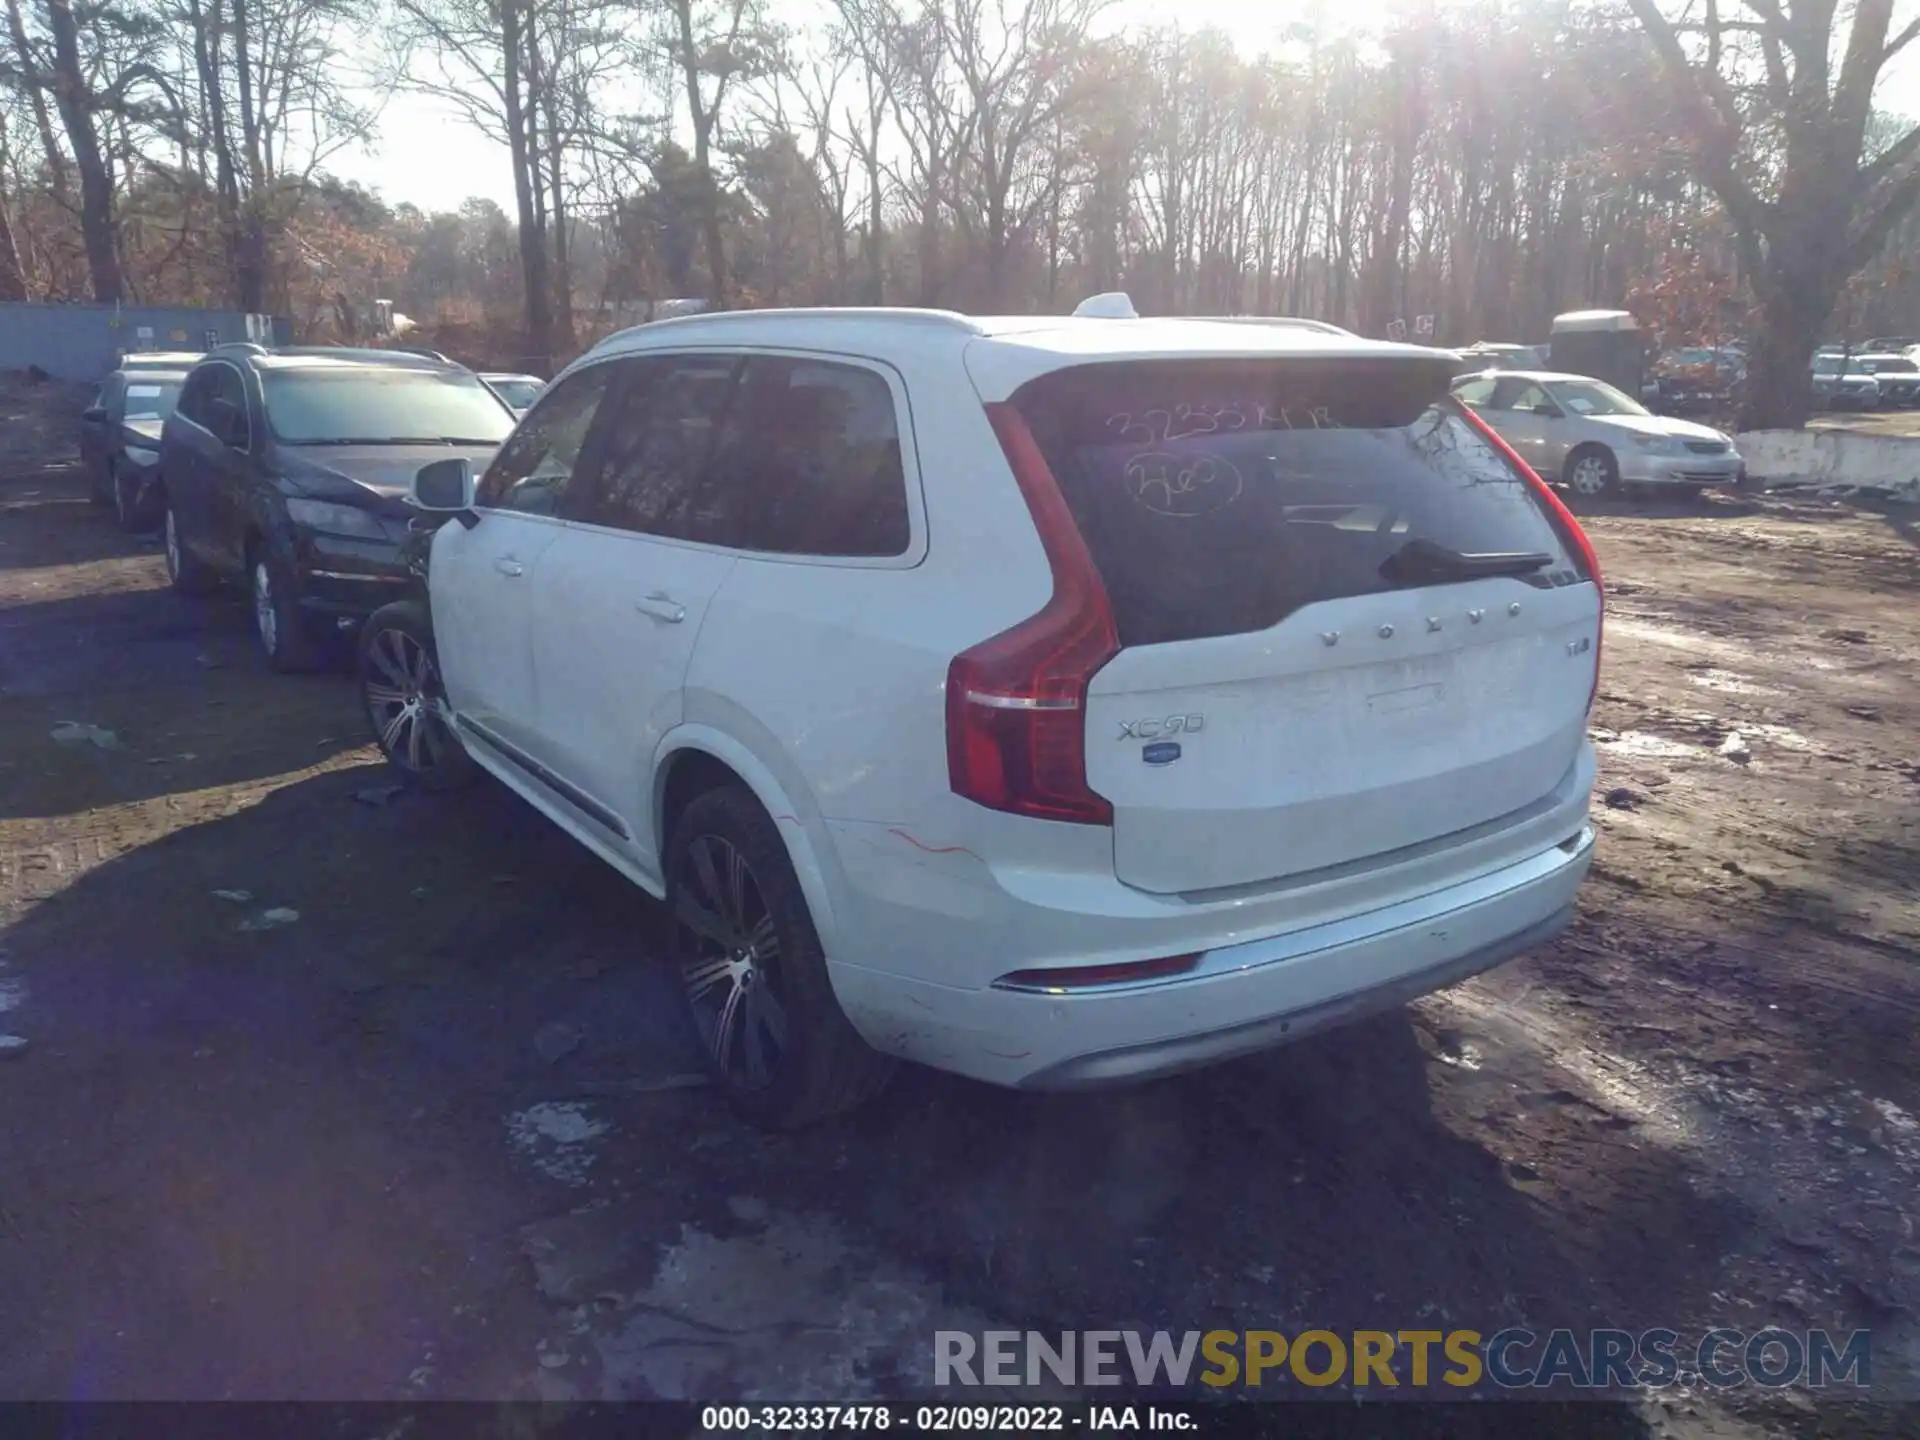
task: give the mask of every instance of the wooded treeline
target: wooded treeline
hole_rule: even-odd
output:
[[[990,311],[1063,310],[1094,290],[1127,289],[1143,311],[1303,313],[1380,335],[1392,320],[1434,314],[1437,341],[1539,340],[1559,309],[1628,305],[1672,343],[1750,336],[1772,418],[1797,419],[1808,349],[1831,333],[1920,328],[1920,128],[1874,106],[1883,69],[1920,31],[1894,0],[1625,0],[1625,5],[1402,6],[1364,34],[1312,10],[1270,11],[1271,38],[1115,27],[1101,0],[812,0],[807,12],[744,0],[9,0],[0,55],[0,297],[215,303],[288,313],[311,336],[357,332],[374,296],[504,363],[544,370],[648,301],[696,295],[721,304],[891,303]],[[367,98],[385,89],[436,93],[500,144],[514,210],[481,199],[435,216],[333,178],[328,167],[378,133]]]

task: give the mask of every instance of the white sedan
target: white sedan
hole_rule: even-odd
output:
[[[1456,398],[1473,409],[1542,476],[1588,498],[1641,486],[1697,490],[1742,482],[1746,468],[1730,436],[1698,423],[1653,414],[1641,403],[1602,381],[1568,374],[1537,371],[1501,371],[1463,377],[1452,386]]]

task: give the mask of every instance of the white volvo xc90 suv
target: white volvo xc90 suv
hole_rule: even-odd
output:
[[[1597,682],[1604,597],[1587,537],[1543,484],[1447,391],[1459,358],[1297,321],[1023,317],[874,309],[728,313],[660,322],[610,337],[556,378],[477,482],[462,460],[429,465],[415,481],[423,592],[378,612],[361,638],[364,701],[389,759],[428,788],[486,769],[671,910],[680,987],[719,1082],[742,1113],[765,1126],[794,1126],[848,1107],[881,1085],[895,1056],[1013,1087],[1079,1087],[1168,1073],[1273,1045],[1458,981],[1551,938],[1567,921],[1591,857],[1589,712]]]

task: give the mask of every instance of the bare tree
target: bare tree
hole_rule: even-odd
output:
[[[1888,62],[1920,35],[1920,13],[1894,31],[1895,0],[1852,0],[1837,68],[1832,62],[1844,18],[1837,0],[1690,0],[1683,6],[1627,0],[1661,57],[1689,123],[1696,173],[1725,207],[1747,276],[1757,295],[1759,321],[1743,426],[1796,426],[1804,421],[1810,401],[1807,373],[1811,353],[1849,279],[1873,259],[1920,196],[1920,124],[1910,127],[1874,152],[1867,148],[1874,94]]]
[[[700,220],[712,292],[709,302],[718,309],[731,304],[732,292],[722,221],[721,185],[714,159],[736,84],[779,73],[784,35],[766,19],[761,0],[664,0],[664,13],[658,23],[653,55],[658,72],[680,90],[692,136],[691,160],[701,187]]]
[[[592,0],[394,0],[388,78],[393,85],[440,98],[462,112],[479,130],[506,146],[513,181],[523,290],[524,351],[513,359],[535,369],[550,368],[556,353],[556,310],[561,338],[571,337],[571,287],[568,262],[568,155],[597,131],[596,87],[618,52],[611,9]]]
[[[25,270],[17,244],[7,192],[8,171],[12,169],[12,156],[4,111],[0,111],[0,301],[26,301],[29,297]]]

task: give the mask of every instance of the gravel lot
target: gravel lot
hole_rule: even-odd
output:
[[[158,554],[88,507],[73,453],[73,392],[4,387],[0,413],[0,1029],[28,1043],[0,1065],[0,1397],[612,1397],[678,1394],[842,1399],[920,1389],[935,1328],[1573,1326],[1872,1327],[1876,1391],[1920,1395],[1920,832],[1920,691],[1915,668],[1920,531],[1912,514],[1734,499],[1591,516],[1611,592],[1600,709],[1599,859],[1576,926],[1552,948],[1389,1019],[1193,1077],[1099,1096],[1018,1096],[919,1071],[850,1123],[772,1140],[737,1125],[702,1087],[666,999],[655,907],[495,785],[439,800],[392,793],[345,674],[278,679],[253,658],[240,604],[171,596]],[[1677,1393],[1581,1412],[1582,1434],[1814,1432],[1804,1406]],[[1863,1409],[1825,1418],[1820,1434],[1900,1434],[1900,1417]],[[1532,1433],[1476,1413],[1473,1433]]]

